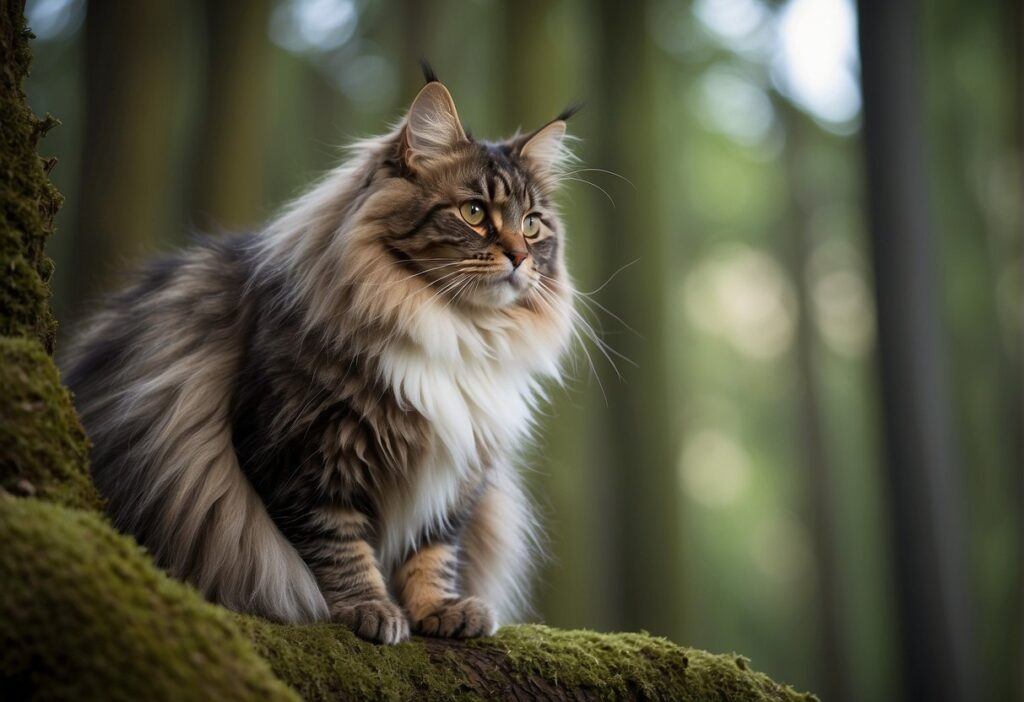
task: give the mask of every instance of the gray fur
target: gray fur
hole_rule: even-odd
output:
[[[134,535],[172,575],[193,583],[211,599],[233,609],[291,623],[336,618],[369,639],[394,643],[409,633],[394,601],[393,573],[421,547],[450,548],[461,564],[442,591],[463,593],[471,599],[432,613],[436,632],[465,630],[465,626],[437,627],[464,610],[475,634],[488,632],[490,611],[513,618],[525,590],[536,526],[514,471],[519,443],[529,430],[531,409],[541,400],[537,379],[555,375],[570,332],[571,288],[564,269],[560,225],[550,200],[560,157],[557,143],[546,144],[541,158],[522,153],[523,139],[489,145],[465,137],[444,86],[431,82],[411,109],[416,121],[354,148],[351,158],[257,234],[205,241],[143,270],[125,291],[108,299],[76,341],[67,360],[67,378],[93,446],[93,473],[117,527]],[[488,225],[475,229],[460,218],[459,204],[471,198],[486,204]],[[523,219],[533,211],[544,218],[544,229],[531,242],[523,239]],[[505,260],[509,249],[526,245],[531,255],[520,271]],[[445,110],[440,121],[429,110]]]

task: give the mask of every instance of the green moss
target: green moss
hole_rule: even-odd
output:
[[[341,625],[286,626],[231,613],[205,602],[194,590],[163,575],[131,539],[117,534],[99,515],[33,500],[0,494],[0,663],[0,699],[31,693],[39,698],[108,699],[296,699],[296,693],[306,700],[365,699],[479,699],[503,696],[517,683],[536,679],[552,690],[582,690],[587,697],[692,700],[799,700],[799,694],[743,667],[736,656],[714,656],[644,634],[600,634],[584,631],[561,631],[538,625],[507,627],[491,638],[470,642],[412,641],[392,648],[362,643]]]
[[[414,640],[395,646],[378,646],[361,641],[345,628],[337,625],[288,626],[276,624],[250,617],[238,617],[238,623],[255,644],[258,651],[267,659],[276,675],[299,693],[306,700],[363,699],[385,700],[450,699],[460,696],[461,681],[452,666],[434,665],[422,644]]]
[[[798,693],[788,686],[781,685],[765,675],[749,669],[749,659],[735,655],[717,655],[696,649],[688,649],[690,664],[686,699],[696,702],[727,700],[787,700],[805,702],[817,702],[818,698],[811,693]]]
[[[700,650],[682,647],[666,639],[643,633],[602,634],[590,631],[565,631],[537,625],[503,628],[493,640],[482,640],[472,645],[481,648],[498,646],[505,650],[515,668],[523,675],[533,674],[575,688],[585,688],[606,699],[637,697],[648,699],[682,699],[694,702],[708,700],[807,700],[807,696],[798,693],[740,665],[736,656],[716,656]]]
[[[99,515],[6,495],[0,497],[0,671],[0,698],[4,699],[147,700],[208,700],[212,699],[297,700],[297,696],[275,677],[225,611],[204,602],[192,589],[161,574],[132,540],[116,534]]]
[[[584,687],[606,700],[636,695],[652,699],[665,698],[668,690],[676,694],[686,685],[687,651],[665,639],[642,634],[604,634],[588,631],[565,631],[537,625],[503,628],[493,640],[482,640],[471,644],[477,648],[498,647],[505,651],[513,667],[522,675],[535,675],[554,680],[571,687]]]
[[[36,495],[51,501],[73,507],[99,508],[100,500],[91,482],[88,471],[87,440],[72,405],[68,391],[61,385],[57,369],[38,341],[26,339],[0,337],[0,485],[3,489],[16,494]]]
[[[48,283],[53,267],[44,252],[45,241],[53,230],[53,218],[61,202],[60,196],[48,179],[36,150],[39,137],[55,123],[51,118],[40,120],[33,115],[25,103],[21,82],[27,73],[30,57],[27,47],[27,34],[18,3],[4,3],[0,21],[0,155],[0,258],[0,335],[36,338],[47,351],[52,351],[56,324],[48,305],[49,292]]]

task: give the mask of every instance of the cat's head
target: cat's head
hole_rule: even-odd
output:
[[[574,109],[529,133],[496,142],[479,141],[465,132],[447,87],[428,74],[428,81],[414,100],[393,142],[392,164],[405,185],[400,191],[401,202],[388,223],[384,244],[387,254],[455,307],[499,308],[543,303],[567,284],[563,255],[563,230],[553,199],[560,174],[571,157],[566,145],[566,121]]]
[[[553,197],[571,156],[566,146],[566,122],[572,109],[531,132],[493,143],[475,139],[463,129],[450,91],[428,74],[428,82],[416,97],[404,119],[390,133],[354,144],[351,158],[289,207],[270,224],[259,240],[267,270],[280,270],[288,279],[286,300],[299,307],[309,329],[318,329],[338,343],[349,343],[355,334],[366,349],[403,336],[439,356],[455,357],[476,345],[482,353],[516,360],[535,359],[551,373],[571,334],[573,289],[564,262],[565,239]]]

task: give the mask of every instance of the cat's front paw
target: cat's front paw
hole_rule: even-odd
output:
[[[396,644],[408,639],[410,631],[407,618],[402,609],[389,600],[372,600],[358,603],[341,603],[331,608],[332,620],[343,624],[353,631],[357,636],[371,642],[386,644]]]
[[[450,638],[471,638],[492,635],[496,629],[496,619],[492,609],[482,600],[476,597],[466,597],[446,601],[413,624],[414,631],[420,635]]]

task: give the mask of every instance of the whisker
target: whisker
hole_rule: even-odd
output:
[[[577,342],[580,349],[587,359],[591,373],[596,380],[604,401],[607,407],[608,399],[604,386],[592,357],[583,338],[574,324],[569,328]],[[538,299],[544,304],[553,309],[553,303],[546,299],[545,291],[548,294],[554,294],[542,284],[538,289],[539,294]]]
[[[618,274],[640,261],[640,257],[621,266],[609,276],[609,278],[597,288],[591,291],[586,292],[575,290],[580,294],[588,296],[596,294],[606,287]]]
[[[361,281],[360,284],[365,285],[392,286],[413,278],[424,275],[428,273],[456,265],[460,265],[461,261],[452,262],[429,268],[407,276],[395,281],[376,283],[368,281]]]
[[[614,209],[616,206],[614,200],[610,194],[602,187],[586,179],[566,176],[559,176],[559,180],[567,180],[576,181],[590,185],[602,193],[608,200]]]
[[[571,176],[579,173],[590,172],[598,172],[616,177],[622,180],[628,184],[636,191],[638,191],[637,187],[631,180],[620,174],[609,170],[597,168],[582,168],[562,174],[563,175]]]
[[[611,357],[613,355],[635,367],[636,363],[621,353],[616,350],[601,338],[596,331],[591,323],[576,309],[570,308],[570,313],[573,317],[582,327],[587,337],[591,340],[613,368],[619,378],[622,379],[622,375],[619,371],[617,366]],[[555,294],[545,284],[543,287],[550,293]],[[550,277],[541,275],[548,280],[552,280]],[[585,298],[579,298],[582,302]]]
[[[570,289],[572,293],[588,310],[592,315],[598,316],[593,308],[595,306],[623,326],[627,330],[634,334],[639,338],[645,338],[640,333],[628,324],[620,317],[615,313],[596,300],[589,297],[592,293],[584,293],[580,291]],[[549,276],[541,274],[547,280],[554,282],[558,282]],[[607,281],[602,287],[611,281]]]

